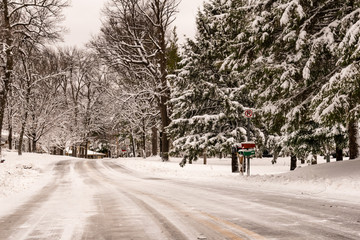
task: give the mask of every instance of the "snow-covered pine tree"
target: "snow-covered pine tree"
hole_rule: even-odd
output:
[[[264,112],[259,111],[261,107],[257,100],[260,90],[265,88],[269,83],[262,77],[266,71],[264,57],[264,48],[270,46],[272,42],[267,31],[274,31],[270,24],[261,25],[265,20],[271,23],[272,16],[268,1],[237,1],[233,0],[231,4],[231,8],[227,23],[227,28],[232,29],[232,35],[229,39],[230,53],[224,62],[227,68],[231,69],[232,75],[234,75],[242,89],[236,94],[246,96],[247,100],[243,102],[257,111],[252,121],[255,127],[253,128],[256,139],[255,138],[258,150],[258,155],[262,156],[263,152],[269,149],[277,149],[274,139],[278,139],[276,135],[271,135],[271,130],[272,126],[268,124],[264,121]]]
[[[294,76],[296,65],[293,60],[288,62],[285,61],[286,55],[296,55],[292,49],[295,43],[294,36],[296,21],[291,23],[284,31],[280,23],[281,13],[286,5],[277,3],[276,1],[232,1],[232,8],[230,16],[232,27],[237,29],[237,36],[231,40],[232,54],[228,57],[227,62],[233,72],[237,72],[238,78],[249,92],[251,98],[255,100],[255,107],[261,109],[256,116],[254,121],[264,135],[262,137],[267,148],[273,151],[275,156],[278,153],[279,147],[284,141],[281,140],[282,133],[281,128],[285,122],[284,112],[289,111],[290,106],[285,110],[282,98],[291,97],[291,92],[296,81]],[[294,15],[302,15],[299,10],[294,12],[290,12]]]
[[[349,8],[356,7],[349,1],[345,4],[341,1],[329,0],[317,1],[280,0],[276,1],[256,1],[253,10],[253,21],[250,26],[251,32],[250,40],[254,45],[254,56],[251,68],[245,70],[252,86],[252,94],[257,100],[257,106],[262,108],[263,121],[271,134],[286,136],[284,141],[280,141],[295,149],[300,149],[296,138],[309,138],[301,143],[315,143],[321,145],[305,144],[308,153],[321,148],[322,141],[316,138],[332,137],[332,133],[323,128],[324,126],[314,123],[312,117],[313,113],[310,105],[312,100],[321,88],[338,69],[336,63],[338,59],[335,54],[338,38],[338,25],[342,18],[349,13]],[[314,128],[309,132],[324,133],[324,136],[309,134],[304,135],[310,125]]]
[[[322,86],[321,90],[312,101],[312,105],[315,109],[315,119],[325,125],[344,124],[348,129],[350,160],[359,157],[359,133],[360,105],[360,14],[360,1],[342,1],[343,6],[341,14],[337,8],[337,14],[341,16],[333,21],[328,31],[334,35],[334,55],[336,58],[335,71],[329,76],[329,80]]]
[[[168,129],[174,139],[173,144],[174,148],[173,152],[183,156],[183,160],[179,165],[184,166],[187,161],[191,162],[206,151],[210,155],[221,153],[229,153],[233,144],[245,140],[246,132],[246,121],[243,116],[244,106],[249,106],[248,96],[242,94],[242,87],[236,73],[228,67],[227,58],[232,54],[229,40],[234,38],[234,31],[228,23],[229,12],[231,8],[232,0],[214,0],[204,4],[204,10],[198,13],[196,23],[198,32],[195,41],[188,41],[184,51],[181,70],[172,81],[172,96],[173,112],[171,116],[172,122]]]

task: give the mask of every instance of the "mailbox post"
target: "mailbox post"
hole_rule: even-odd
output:
[[[240,147],[238,146],[233,146],[232,149],[232,171],[236,173],[236,169],[239,167],[235,165],[234,160],[239,159],[241,166],[241,171],[242,175],[245,171],[245,165],[246,167],[246,171],[248,176],[250,176],[250,157],[254,155],[255,155],[255,143],[251,142],[250,131],[251,118],[254,116],[253,112],[251,109],[247,109],[244,111],[244,115],[247,119],[247,142],[243,142]]]
[[[239,154],[243,155],[243,156],[247,161],[246,168],[247,176],[250,176],[250,157],[254,155],[255,155],[255,146],[256,146],[254,142],[243,142],[245,143],[241,143],[241,148],[238,150]],[[243,163],[242,168],[244,165]],[[244,168],[243,170],[245,170]]]
[[[250,157],[253,155],[255,155],[255,143],[251,142],[250,131],[250,125],[251,119],[254,115],[252,109],[247,109],[244,111],[244,115],[247,119],[247,142],[241,144],[241,149],[243,150],[240,150],[241,153],[247,161],[246,167],[247,175],[250,176]]]

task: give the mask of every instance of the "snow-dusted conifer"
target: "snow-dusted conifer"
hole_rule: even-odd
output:
[[[328,81],[324,84],[312,102],[312,104],[315,109],[315,119],[325,125],[344,124],[348,129],[350,160],[359,157],[359,150],[358,137],[360,113],[360,39],[360,3],[355,1],[345,1],[342,13],[339,18],[333,21],[329,28],[329,32],[333,33],[334,39],[333,56],[336,61],[333,68],[334,70],[328,77]]]
[[[196,24],[198,32],[195,41],[188,41],[184,52],[181,71],[172,81],[172,97],[171,104],[173,104],[172,122],[168,128],[174,139],[173,144],[174,148],[173,152],[181,154],[184,158],[180,165],[183,166],[187,161],[191,162],[206,151],[212,155],[229,152],[233,144],[245,139],[246,133],[245,127],[246,122],[242,114],[245,106],[249,104],[248,98],[242,94],[242,88],[236,75],[228,66],[227,59],[231,54],[229,40],[233,38],[233,31],[227,23],[231,6],[231,0],[214,0],[209,3],[204,4],[204,10],[198,13]]]
[[[324,137],[312,134],[302,134],[310,129],[308,124],[314,121],[312,109],[310,105],[315,95],[319,92],[323,85],[327,83],[331,76],[339,70],[338,59],[336,55],[336,50],[341,39],[341,30],[347,24],[340,24],[352,10],[357,9],[352,0],[345,3],[334,0],[315,1],[305,1],[291,0],[279,1],[254,1],[255,5],[251,8],[252,14],[252,22],[249,27],[251,36],[248,40],[254,44],[251,67],[244,71],[252,86],[252,94],[257,100],[257,106],[262,108],[263,121],[269,132],[278,135],[285,136],[286,141],[280,141],[288,145],[294,144],[291,149],[299,149],[299,138],[303,139],[308,138],[304,143],[314,142],[321,144],[318,138],[334,137],[330,131],[325,130],[323,125],[309,124],[314,127],[310,132],[322,133]],[[306,148],[308,152],[313,152],[314,145],[308,144]]]

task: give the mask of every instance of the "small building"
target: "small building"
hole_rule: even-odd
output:
[[[87,150],[87,158],[90,159],[102,159],[107,156],[106,155],[106,154],[101,153],[89,150]],[[66,152],[66,155],[71,156],[73,156],[72,151],[72,149],[68,149]],[[86,158],[85,157],[85,153],[82,153],[80,157]]]
[[[106,155],[107,154],[91,151],[92,150],[88,150],[87,153],[87,158],[92,159],[103,159]]]
[[[57,147],[51,147],[50,152],[50,154],[55,155],[64,155],[65,151],[63,148]]]
[[[9,135],[8,131],[4,130],[2,130],[1,137],[1,147],[8,147],[8,135]]]
[[[7,130],[2,130],[1,137],[1,143],[2,147],[8,148],[11,149],[15,149],[15,150],[19,149],[19,135],[15,133],[13,133],[12,138],[12,146],[9,146],[8,138],[9,136],[9,131]],[[26,136],[24,134],[23,139],[22,146],[22,150],[25,152],[30,152],[31,147],[31,143],[30,139]],[[39,149],[37,149],[38,152],[42,151]]]

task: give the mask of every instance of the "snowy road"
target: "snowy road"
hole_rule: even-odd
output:
[[[301,194],[280,194],[274,191],[231,184],[226,186],[219,183],[190,182],[186,180],[179,180],[160,178],[137,173],[122,166],[120,162],[105,160],[66,160],[56,163],[52,180],[40,191],[33,194],[31,198],[26,200],[11,213],[0,217],[0,239],[22,240],[27,239],[115,239],[157,239],[256,239],[360,239],[360,204],[339,202],[335,200],[327,200]]]

